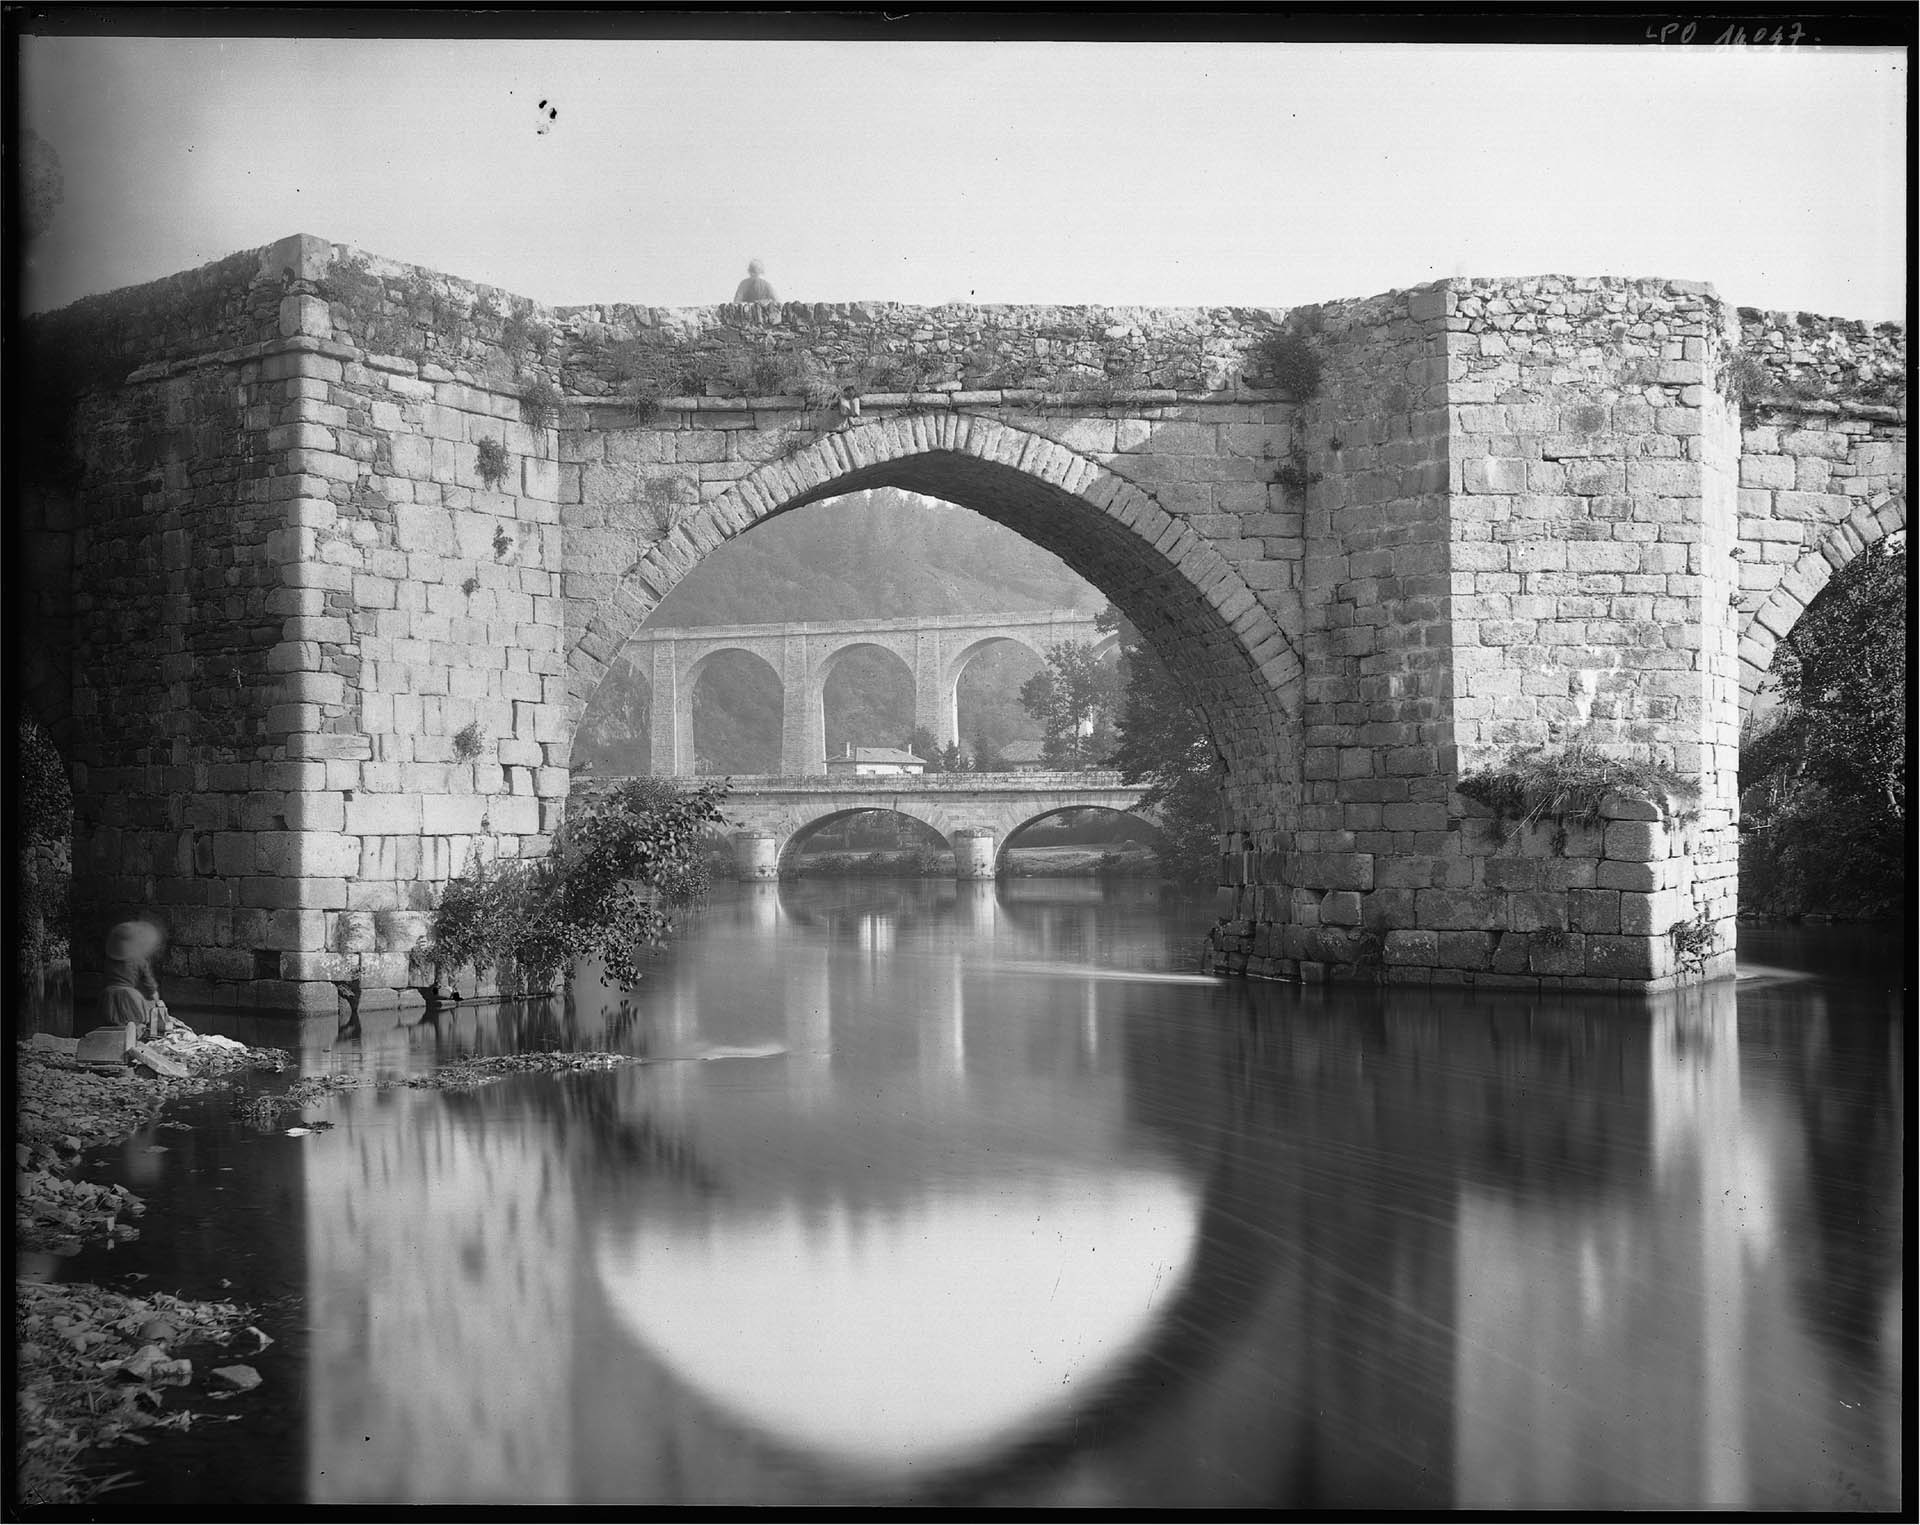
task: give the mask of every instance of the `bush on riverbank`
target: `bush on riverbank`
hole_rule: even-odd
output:
[[[602,959],[608,979],[628,990],[639,980],[638,949],[663,941],[678,911],[699,899],[707,890],[706,833],[720,824],[725,782],[682,788],[668,779],[634,778],[570,818],[542,859],[475,863],[449,883],[436,910],[428,954],[443,979],[462,966],[520,981],[526,993],[551,990],[564,970],[582,956]]]

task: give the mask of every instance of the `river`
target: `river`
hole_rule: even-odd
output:
[[[1742,979],[1655,1000],[1216,982],[1194,972],[1211,905],[1132,886],[1028,879],[992,885],[882,881],[724,887],[624,998],[583,970],[564,1001],[451,1010],[436,1021],[223,1025],[298,1050],[305,1068],[399,1076],[451,1057],[537,1047],[615,1050],[651,1061],[613,1071],[518,1076],[471,1091],[362,1089],[307,1109],[323,1132],[255,1131],[210,1095],[87,1166],[149,1199],[146,1238],[25,1272],[249,1301],[277,1342],[254,1359],[267,1385],[225,1408],[239,1417],[113,1459],[136,1475],[117,1507],[160,1512],[414,1503],[1375,1508],[1896,1509],[1902,1477],[1904,1014],[1897,935],[1744,928]]]

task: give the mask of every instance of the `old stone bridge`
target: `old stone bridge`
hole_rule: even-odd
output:
[[[619,305],[558,309],[299,235],[166,280],[88,300],[25,324],[17,439],[21,696],[63,748],[76,787],[76,939],[84,957],[112,918],[155,910],[169,922],[173,998],[327,1010],[341,994],[406,999],[409,949],[441,884],[475,852],[541,851],[566,808],[572,731],[596,684],[660,599],[714,548],[786,509],[885,484],[970,507],[1052,550],[1102,590],[1189,685],[1228,769],[1219,840],[1227,908],[1210,941],[1216,968],[1308,978],[1371,966],[1396,980],[1646,988],[1682,973],[1673,925],[1693,924],[1706,977],[1732,967],[1739,725],[1775,643],[1837,565],[1905,522],[1905,330],[1729,308],[1704,285],[1660,279],[1461,279],[1299,310],[936,307],[789,304],[668,311]],[[1689,825],[1636,798],[1563,844],[1493,831],[1456,788],[1463,774],[1521,748],[1579,741],[1679,769],[1701,792]]]
[[[909,817],[937,833],[954,851],[956,878],[993,879],[998,869],[1001,851],[1016,832],[1062,811],[1093,807],[1137,814],[1151,825],[1154,814],[1135,812],[1145,786],[1124,784],[1118,772],[1106,770],[870,776],[805,774],[792,776],[735,776],[723,809],[734,834],[737,868],[742,879],[775,879],[791,862],[791,855],[814,830],[858,811],[885,810]],[[618,785],[616,777],[590,775],[574,779],[573,798],[590,800]]]
[[[639,629],[618,658],[647,675],[650,695],[650,764],[654,775],[692,775],[695,771],[692,717],[694,691],[705,664],[725,653],[743,652],[766,664],[779,683],[783,699],[781,773],[789,775],[819,774],[826,768],[824,692],[835,666],[848,652],[878,648],[897,658],[911,679],[915,725],[926,729],[941,748],[960,739],[956,691],[968,662],[991,644],[1008,640],[1024,646],[1043,663],[1048,648],[1072,640],[1100,651],[1116,643],[1117,635],[1097,629],[1093,615],[1073,610],[929,618],[910,621],[878,619]]]

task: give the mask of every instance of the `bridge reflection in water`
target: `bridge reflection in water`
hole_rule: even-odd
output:
[[[308,1479],[314,1501],[1445,1507],[1892,1508],[1900,1481],[1901,1210],[1898,1028],[1869,992],[1805,982],[1722,984],[1652,1004],[1198,983],[1178,966],[1203,907],[989,885],[754,886],[717,903],[622,1009],[583,983],[555,1028],[578,1047],[607,1043],[662,1061],[611,1073],[516,1079],[466,1095],[384,1091],[343,1097],[336,1130],[305,1156],[314,1347]]]

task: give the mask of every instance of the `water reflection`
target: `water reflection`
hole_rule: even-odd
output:
[[[1654,1001],[1193,982],[1182,959],[1210,908],[1027,882],[1010,885],[766,885],[717,901],[630,997],[579,980],[566,1003],[463,1013],[431,1035],[444,1053],[543,1037],[657,1060],[618,1072],[520,1078],[472,1093],[354,1092],[332,1104],[335,1131],[306,1140],[306,1238],[314,1328],[307,1474],[312,1501],[1156,1507],[1892,1509],[1901,1501],[1903,1017],[1872,989],[1793,977],[1718,986]],[[404,1062],[375,1038],[330,1062]]]

